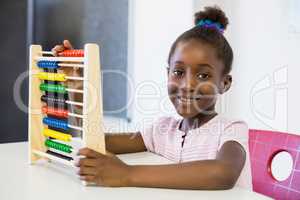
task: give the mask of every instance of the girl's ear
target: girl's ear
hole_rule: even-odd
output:
[[[230,89],[232,81],[232,76],[230,75],[225,75],[223,78],[221,85],[220,92],[220,94],[222,94],[226,92]]]

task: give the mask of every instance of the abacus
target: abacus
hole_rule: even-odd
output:
[[[79,140],[83,147],[87,147],[104,154],[105,152],[105,143],[102,123],[103,119],[101,91],[100,66],[99,49],[97,44],[86,44],[83,49],[65,50],[57,56],[53,56],[52,52],[47,51],[43,51],[40,45],[30,45],[29,72],[29,111],[28,118],[29,122],[28,129],[29,151],[29,161],[32,165],[41,158],[51,161],[55,161],[73,167],[73,162],[75,149],[72,145],[72,141],[78,139],[72,136],[68,131],[74,129],[81,133]],[[82,76],[72,76],[62,73],[61,67],[82,68]],[[78,81],[82,81],[83,89],[67,88],[66,80]],[[70,101],[66,96],[70,93],[80,93],[84,96],[82,102]],[[68,121],[70,117],[82,120],[82,126],[71,125]],[[66,106],[76,106],[81,107],[82,113],[71,112]]]

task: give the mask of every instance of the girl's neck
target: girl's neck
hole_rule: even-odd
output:
[[[179,127],[180,130],[185,132],[186,134],[189,130],[194,129],[201,127],[201,126],[206,123],[217,115],[217,114],[214,110],[213,112],[209,114],[205,113],[206,114],[200,113],[196,116],[191,118],[184,118],[181,122],[180,126]]]

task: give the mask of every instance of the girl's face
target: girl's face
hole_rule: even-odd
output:
[[[171,101],[180,115],[185,118],[191,118],[196,116],[201,113],[204,114],[209,114],[214,111],[217,93],[222,93],[229,89],[231,81],[230,75],[223,75],[224,64],[216,57],[214,49],[208,45],[193,40],[183,42],[179,42],[170,61],[170,65],[168,71],[168,93]]]

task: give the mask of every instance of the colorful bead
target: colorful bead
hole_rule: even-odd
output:
[[[40,90],[49,92],[64,93],[62,94],[66,93],[66,89],[65,86],[64,86],[60,84],[47,84],[44,83],[40,84]]]
[[[73,152],[72,151],[72,146],[71,146],[64,144],[54,141],[53,141],[49,139],[45,140],[45,145],[48,147],[64,152],[69,153]]]
[[[72,157],[68,157],[68,156],[57,153],[49,150],[47,150],[46,153],[53,156],[63,159],[69,161],[73,160],[73,158]]]
[[[42,112],[46,114],[55,116],[60,117],[67,118],[68,116],[68,110],[54,108],[46,106],[43,106],[42,108]]]
[[[58,62],[56,61],[48,61],[42,60],[44,61],[38,61],[37,64],[38,67],[42,68],[55,69],[59,68]]]
[[[62,52],[58,53],[59,56],[70,57],[84,57],[84,50],[65,50]]]
[[[59,98],[50,97],[46,95],[42,95],[41,97],[41,101],[45,102],[46,103],[51,103],[59,105],[63,105],[61,106],[65,105],[65,99]]]
[[[57,81],[66,81],[65,74],[53,73],[42,72],[37,74],[38,78],[42,80]]]
[[[45,136],[57,139],[63,141],[67,141],[67,142],[71,141],[72,136],[69,134],[62,133],[60,132],[45,128],[43,132],[44,136]]]
[[[49,117],[45,117],[44,119],[43,117],[43,123],[49,126],[62,129],[67,130],[65,131],[69,130],[68,124],[67,121],[63,120],[61,120]]]

